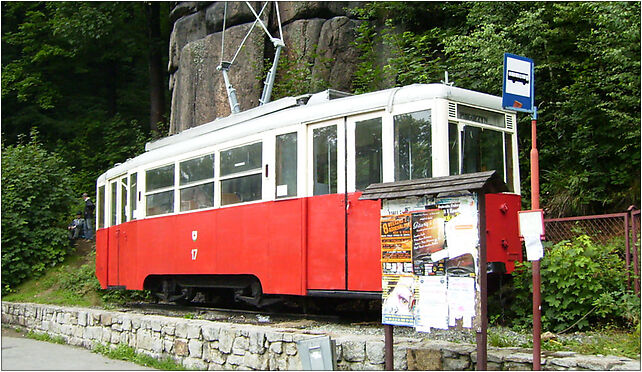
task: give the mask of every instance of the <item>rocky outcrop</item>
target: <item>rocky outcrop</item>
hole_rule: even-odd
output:
[[[175,133],[231,114],[222,74],[216,68],[222,60],[231,61],[256,18],[244,2],[227,2],[224,48],[221,48],[225,2],[178,2],[171,12],[169,20],[174,22],[170,38],[168,70],[170,74],[169,87],[172,96],[170,122],[170,133]],[[362,5],[358,2],[325,1],[321,2],[279,2],[279,12],[285,45],[282,57],[292,69],[303,68],[309,69],[310,92],[320,91],[329,87],[350,92],[353,75],[358,61],[357,51],[352,45],[355,39],[355,30],[360,21],[350,18],[347,9]],[[256,25],[234,61],[229,73],[230,80],[237,93],[241,111],[257,106],[263,87],[263,80],[273,58],[274,46],[260,26]],[[274,3],[268,3],[260,18],[273,36],[279,36],[279,24]],[[266,2],[250,2],[257,15]],[[277,70],[277,84],[280,75]]]

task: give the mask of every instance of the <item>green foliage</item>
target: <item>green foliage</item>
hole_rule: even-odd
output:
[[[7,144],[15,144],[20,134],[28,134],[33,127],[38,126],[42,144],[47,150],[59,153],[73,168],[74,187],[76,193],[95,190],[95,179],[108,168],[142,151],[142,143],[149,132],[149,50],[152,44],[148,36],[147,2],[2,2],[2,105],[3,137]],[[169,3],[161,3],[161,26],[164,37],[163,43],[167,46]]]
[[[327,65],[332,62],[329,58],[322,57],[317,51],[317,45],[314,45],[311,53],[305,54],[295,49],[290,48],[283,53],[279,60],[276,77],[272,93],[272,100],[276,100],[284,97],[301,95],[330,88],[326,80],[313,74],[313,68],[317,62],[320,65]],[[265,60],[265,75],[272,65],[272,62]]]
[[[533,58],[535,63],[536,104],[538,108],[538,141],[541,175],[541,201],[550,216],[586,214],[625,210],[630,204],[640,204],[640,2],[488,2],[456,3],[429,2],[372,2],[352,11],[365,22],[359,26],[356,45],[361,57],[354,81],[355,90],[362,92],[406,84],[440,82],[445,70],[456,86],[501,96],[503,55],[508,52]],[[519,126],[520,149],[520,165],[524,200],[528,200],[529,184],[530,118],[520,114]]]
[[[636,295],[626,290],[626,274],[622,257],[622,245],[614,244],[607,246],[600,246],[593,243],[590,237],[583,235],[571,241],[563,241],[550,247],[541,262],[542,323],[544,328],[558,332],[572,328],[582,330],[609,322],[622,325],[637,325],[640,320],[640,300]],[[531,306],[532,280],[531,264],[529,263],[519,264],[514,274],[514,282],[516,297],[511,309],[515,314],[515,325],[522,326],[531,324],[532,318]]]
[[[57,336],[53,337],[47,333],[39,333],[31,331],[29,331],[26,335],[26,337],[32,339],[36,340],[43,341],[60,344],[66,344],[66,343],[65,339],[61,336]]]
[[[54,266],[62,261],[69,248],[66,227],[71,218],[70,208],[74,194],[71,187],[70,170],[64,162],[57,154],[47,152],[38,141],[35,130],[29,143],[2,147],[2,258],[3,294],[7,293],[16,286],[28,278],[40,275],[50,266]]]
[[[95,352],[101,354],[109,358],[114,359],[127,361],[135,363],[139,365],[145,366],[160,370],[186,370],[183,366],[170,358],[166,357],[160,360],[154,358],[148,355],[136,352],[132,347],[124,344],[119,344],[115,348],[111,348],[103,344],[95,344],[93,350]]]

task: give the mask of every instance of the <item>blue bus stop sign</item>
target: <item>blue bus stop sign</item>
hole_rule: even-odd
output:
[[[504,53],[504,60],[503,88],[502,101],[502,106],[506,109],[532,113],[534,109],[534,61],[528,58],[515,55],[508,53]]]

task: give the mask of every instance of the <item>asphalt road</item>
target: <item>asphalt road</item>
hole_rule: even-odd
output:
[[[10,328],[2,327],[1,350],[1,369],[6,370],[155,370],[147,367],[143,367],[133,363],[117,360],[113,360],[80,347],[52,343],[30,339]]]

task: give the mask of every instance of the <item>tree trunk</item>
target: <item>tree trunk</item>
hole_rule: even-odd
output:
[[[163,79],[162,60],[162,54],[161,49],[163,41],[161,37],[160,22],[160,3],[155,1],[146,3],[148,18],[149,57],[148,61],[150,78],[150,131],[153,137],[160,137],[159,123],[164,123],[165,119],[164,115],[165,99]]]

